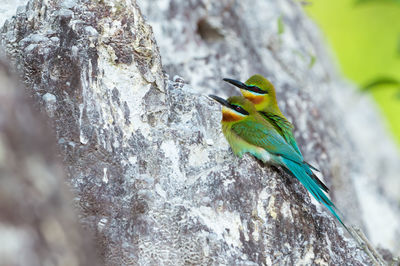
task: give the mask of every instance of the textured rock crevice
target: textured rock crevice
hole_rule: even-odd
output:
[[[303,187],[274,168],[266,167],[247,155],[242,159],[234,157],[221,133],[219,106],[203,95],[214,90],[222,76],[242,78],[254,72],[268,73],[284,92],[280,91],[280,98],[285,99],[283,108],[295,122],[304,153],[310,162],[322,169],[327,182],[335,188],[344,182],[351,184],[344,190],[355,194],[352,176],[365,172],[356,170],[364,164],[352,166],[345,159],[353,143],[347,140],[352,128],[347,121],[345,130],[339,130],[338,118],[331,111],[344,112],[345,106],[335,107],[338,99],[329,96],[339,85],[325,82],[331,75],[330,63],[318,62],[310,70],[309,62],[293,55],[297,51],[305,56],[309,50],[316,54],[320,44],[314,45],[314,37],[298,33],[310,28],[295,4],[290,1],[269,2],[255,1],[257,9],[279,11],[289,23],[284,36],[276,36],[274,24],[264,22],[271,17],[256,17],[258,23],[245,20],[252,13],[243,4],[225,1],[209,4],[198,1],[153,1],[141,3],[156,33],[167,72],[187,77],[192,87],[176,76],[172,81],[163,74],[160,55],[151,27],[143,20],[140,10],[134,1],[87,1],[83,0],[53,1],[32,0],[2,27],[0,34],[0,43],[23,76],[27,89],[39,109],[46,113],[54,130],[80,215],[80,222],[96,235],[96,243],[106,265],[157,264],[289,264],[369,264],[370,260],[343,232],[325,210],[313,203]],[[260,39],[255,38],[260,22],[267,34]],[[352,209],[359,206],[355,200]],[[390,166],[389,173],[397,168]]]

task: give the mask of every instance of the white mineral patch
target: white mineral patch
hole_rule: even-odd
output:
[[[167,193],[163,190],[160,184],[159,183],[155,185],[155,190],[161,197],[165,198],[167,197]]]
[[[29,0],[0,0],[0,27],[2,27],[5,21],[15,15],[18,7],[21,7],[25,5],[28,1]]]
[[[89,140],[85,135],[85,134],[82,129],[83,128],[81,125],[80,130],[80,134],[79,139],[80,137],[80,142],[85,145],[86,144],[87,144]],[[82,104],[79,105],[80,113],[79,124],[82,125],[82,117],[84,109],[84,105]]]
[[[43,100],[47,103],[49,103],[54,104],[56,101],[56,97],[55,95],[50,93],[46,93],[43,97]]]
[[[103,176],[102,181],[107,184],[109,179],[108,180],[107,171],[108,169],[107,168],[103,168]]]
[[[64,0],[61,4],[62,7],[70,9],[76,6],[77,4],[78,3],[74,0]]]
[[[185,82],[184,78],[182,78],[182,77],[178,75],[174,75],[173,79],[172,79],[174,82],[183,83]]]
[[[227,179],[223,180],[223,185],[226,187],[235,182],[235,179]]]
[[[252,237],[254,240],[255,241],[259,241],[261,236],[260,235],[260,224],[258,220],[255,220],[251,221],[255,224],[253,224],[254,228],[254,231],[252,233]]]
[[[68,145],[74,148],[76,145],[76,143],[71,141],[70,142],[69,140]]]
[[[25,52],[29,53],[30,52],[38,46],[37,44],[31,44],[29,45],[25,48]]]
[[[136,156],[132,156],[128,158],[129,163],[131,163],[133,165],[137,163],[137,157]]]
[[[43,35],[41,34],[33,34],[29,36],[30,41],[34,43],[47,42],[49,39]]]
[[[108,218],[104,217],[100,219],[97,225],[97,227],[100,232],[103,231],[103,230],[108,222]]]
[[[328,262],[320,258],[318,258],[314,260],[313,263],[313,264],[323,266],[327,266],[329,265]]]
[[[86,33],[90,36],[97,36],[98,34],[97,30],[91,26],[86,26],[85,29]]]
[[[119,90],[121,97],[126,102],[130,109],[129,118],[131,122],[130,126],[125,129],[125,134],[129,135],[135,131],[140,130],[144,136],[150,136],[151,128],[148,123],[143,123],[140,118],[141,116],[141,108],[137,108],[143,104],[141,100],[148,91],[150,87],[150,84],[143,84],[142,78],[140,77],[139,72],[135,64],[127,65],[115,65],[115,54],[112,48],[108,46],[99,47],[99,56],[98,65],[100,73],[104,73],[101,84],[96,85],[93,90],[100,95],[104,94],[107,90],[112,91],[115,87]],[[112,117],[110,111],[109,103],[103,102],[100,105],[104,113],[106,119],[111,121]],[[124,121],[124,116],[120,114],[119,119]],[[124,125],[126,124],[120,121],[119,125]],[[107,31],[104,35],[110,34]],[[122,109],[118,110],[122,114]]]
[[[170,159],[171,160],[171,164],[169,164],[176,176],[176,178],[182,181],[184,180],[184,176],[183,176],[179,167],[179,155],[178,150],[173,140],[166,140],[161,144],[161,148],[163,151],[165,155],[165,157]]]
[[[209,138],[206,139],[206,144],[210,146],[213,146],[214,144],[214,143],[213,139]]]
[[[57,101],[56,96],[50,93],[47,93],[42,97],[45,103],[46,110],[49,116],[52,117],[54,116],[54,112],[56,111],[56,103]]]
[[[260,193],[258,197],[257,208],[257,212],[259,217],[263,217],[263,219],[265,219],[264,217],[267,217],[265,205],[265,201],[266,202],[269,195],[268,194],[266,188],[264,188]],[[269,205],[267,209],[270,210],[272,207]],[[269,204],[273,203],[271,204],[274,204],[275,203],[270,200]],[[274,220],[276,218],[276,214],[275,215],[275,216]],[[272,196],[269,198],[273,198],[273,196]]]
[[[241,220],[239,214],[235,212],[223,211],[216,212],[215,210],[209,207],[202,206],[198,208],[191,208],[190,212],[192,216],[197,217],[203,222],[201,223],[206,226],[218,236],[218,238],[226,242],[230,246],[241,248],[242,244],[240,240],[240,236],[239,229],[242,225]]]
[[[190,150],[189,159],[189,164],[193,166],[200,166],[205,164],[208,160],[208,151],[204,147],[200,145],[196,145]]]
[[[113,143],[113,147],[115,148],[119,148],[120,146],[120,140],[119,142],[116,138]]]
[[[275,197],[271,195],[269,201],[267,209],[268,212],[274,220],[275,219],[277,218],[277,214],[275,206]]]
[[[61,9],[58,11],[58,15],[61,17],[70,18],[74,16],[74,12],[68,9]]]
[[[301,260],[296,263],[296,265],[312,265],[314,261],[315,255],[313,251],[313,247],[310,245],[307,250],[307,251],[303,256]]]
[[[248,228],[248,224],[249,223],[245,222],[243,224],[243,228],[242,226],[241,230],[243,233],[245,240],[245,241],[249,241],[249,237],[248,230],[249,232]]]
[[[77,57],[78,56],[79,48],[76,46],[72,46],[71,48],[71,52],[74,57]]]

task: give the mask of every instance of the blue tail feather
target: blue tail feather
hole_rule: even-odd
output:
[[[345,228],[348,232],[348,229],[339,216],[336,212],[337,209],[330,199],[326,195],[320,185],[314,180],[310,176],[304,166],[292,161],[282,157],[283,162],[287,168],[305,187],[313,196],[317,201],[325,205],[328,209],[335,217]]]
[[[309,164],[305,162],[303,165],[304,170],[306,171],[309,176],[313,179],[320,188],[326,192],[329,192],[329,188],[313,173],[311,169],[313,169]]]

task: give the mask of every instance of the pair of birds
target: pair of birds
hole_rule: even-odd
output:
[[[253,75],[244,83],[231,79],[225,79],[223,80],[239,88],[243,96],[235,96],[231,97],[226,100],[214,95],[208,95],[222,105],[222,130],[235,155],[241,157],[245,153],[249,153],[265,163],[269,163],[277,166],[281,166],[286,172],[300,181],[316,200],[326,206],[327,208],[344,227],[350,232],[337,213],[337,209],[326,194],[329,190],[325,184],[314,174],[312,170],[319,171],[306,162],[304,160],[293,134],[293,126],[281,112],[278,106],[274,87],[267,79],[260,75]]]

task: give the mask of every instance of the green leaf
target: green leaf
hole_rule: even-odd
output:
[[[368,91],[377,87],[385,85],[388,86],[398,86],[400,89],[400,81],[394,78],[388,77],[381,77],[372,81],[361,87],[361,90],[364,91]]]

